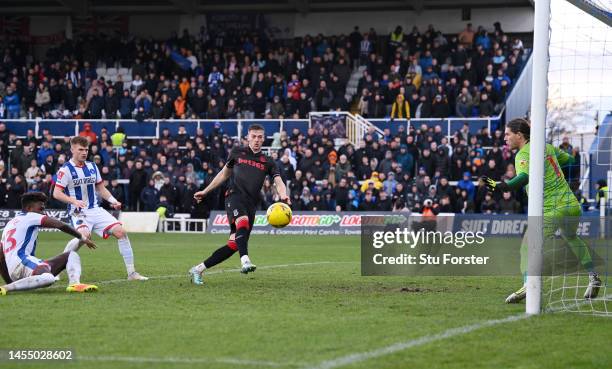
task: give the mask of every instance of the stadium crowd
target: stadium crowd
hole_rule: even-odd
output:
[[[505,146],[501,129],[490,135],[486,127],[471,135],[467,123],[448,140],[439,127],[411,127],[408,131],[402,125],[394,136],[386,129],[382,136],[373,130],[366,134],[359,148],[346,144],[336,149],[327,131],[317,132],[311,128],[305,135],[298,130],[277,134],[271,144],[271,154],[289,188],[294,210],[363,211],[392,211],[479,213],[521,213],[527,204],[525,192],[491,194],[476,179],[484,175],[497,180],[515,177],[514,154]],[[167,213],[184,212],[191,213],[223,208],[223,187],[210,197],[204,209],[193,207],[193,193],[209,183],[223,166],[231,148],[242,143],[224,133],[219,123],[207,134],[201,129],[191,138],[181,125],[177,134],[171,135],[166,128],[160,138],[148,141],[130,139],[120,130],[110,136],[104,129],[99,137],[86,125],[80,135],[88,137],[92,143],[89,158],[99,166],[101,175],[113,196],[123,203],[128,210],[154,211],[163,206]],[[36,139],[32,130],[24,140],[7,131],[5,124],[0,123],[0,143],[2,160],[0,164],[0,208],[18,208],[20,195],[27,191],[39,190],[49,193],[54,183],[53,175],[69,158],[69,137],[57,141],[46,131],[42,132],[42,139]],[[579,179],[580,165],[579,148],[573,148],[567,141],[560,147],[575,156],[576,165],[565,169],[567,178]],[[262,190],[262,210],[278,199],[271,182],[267,179]],[[120,183],[123,178],[129,180],[127,184]],[[62,206],[52,202],[50,206]]]
[[[354,104],[363,116],[395,118],[465,116],[488,116],[499,113],[512,83],[520,73],[524,49],[520,39],[510,39],[496,22],[491,33],[480,27],[475,32],[469,24],[459,35],[445,36],[431,26],[422,33],[415,27],[407,34],[398,26],[388,38],[378,37],[373,29],[363,34],[357,26],[349,36],[306,36],[290,45],[255,34],[209,34],[204,27],[197,36],[186,32],[163,42],[133,38],[90,36],[76,42],[69,41],[49,51],[45,62],[34,61],[24,53],[25,46],[14,43],[5,48],[0,70],[0,118],[132,118],[138,120],[176,118],[254,118],[305,117],[310,111],[347,110],[350,102],[345,99],[347,83],[358,66],[365,66]],[[496,179],[514,177],[513,154],[504,147],[502,131],[470,133],[467,124],[449,139],[439,127],[412,127],[407,131],[402,125],[397,134],[369,132],[359,148],[348,144],[336,149],[328,132],[282,132],[274,137],[272,154],[289,186],[294,210],[384,211],[513,213],[522,212],[526,204],[524,193],[489,194],[476,180],[481,174]],[[222,167],[231,147],[240,143],[225,134],[218,123],[210,133],[200,130],[191,138],[182,127],[175,136],[165,129],[157,140],[132,140],[121,132],[95,134],[86,123],[81,134],[91,139],[90,159],[96,162],[111,193],[130,210],[154,211],[162,206],[170,213],[207,211],[193,206],[193,193],[209,182]],[[54,183],[53,175],[69,158],[69,137],[57,141],[45,130],[38,139],[32,130],[25,139],[18,139],[0,122],[0,208],[18,208],[19,194],[34,190],[49,192]],[[115,76],[110,81],[98,75],[96,66],[103,64],[129,68],[129,76]],[[271,182],[265,181],[262,208],[276,200]],[[223,188],[205,204],[207,209],[222,209]]]
[[[470,23],[460,34],[445,36],[430,25],[423,33],[415,26],[408,34],[399,26],[387,37],[378,37],[374,29],[363,34],[357,26],[348,36],[308,36],[290,41],[273,40],[260,33],[224,32],[211,35],[204,26],[196,36],[185,32],[163,41],[116,36],[88,35],[75,41],[69,40],[48,51],[45,60],[36,60],[25,52],[30,46],[16,42],[4,44],[0,69],[0,119],[30,118],[143,119],[230,118],[305,118],[309,111],[348,110],[353,101],[347,101],[347,85],[357,65],[366,66],[358,84],[357,110],[363,115],[374,118],[447,117],[491,116],[499,113],[514,81],[520,73],[524,50],[520,38],[511,39],[496,22],[491,33],[481,27],[474,31]]]

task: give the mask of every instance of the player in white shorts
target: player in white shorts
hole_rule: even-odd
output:
[[[79,255],[74,251],[68,251],[47,260],[41,260],[35,256],[39,228],[56,228],[74,237],[80,238],[77,248],[84,244],[93,249],[97,246],[91,241],[83,237],[73,228],[56,219],[46,216],[44,212],[47,196],[40,192],[28,192],[21,197],[22,211],[7,223],[2,233],[0,260],[0,274],[7,284],[0,287],[0,296],[5,295],[9,292],[46,287],[55,283],[55,277],[66,268],[69,279],[68,292],[95,292],[98,286],[80,283],[81,267]]]
[[[73,225],[81,235],[90,238],[92,231],[105,239],[112,235],[118,239],[119,250],[124,260],[127,270],[128,280],[147,280],[148,278],[141,275],[135,271],[133,251],[127,234],[119,221],[104,209],[98,206],[98,194],[116,209],[121,209],[122,204],[105,188],[97,166],[93,163],[86,160],[89,149],[89,143],[85,137],[76,136],[71,139],[71,146],[72,158],[59,169],[53,195],[55,199],[68,204],[68,210]],[[75,250],[80,240],[74,239],[67,244],[65,251]]]

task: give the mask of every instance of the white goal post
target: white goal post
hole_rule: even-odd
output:
[[[604,134],[596,129],[598,125],[597,118],[588,118],[602,114],[612,118],[612,93],[609,89],[612,79],[612,0],[535,0],[532,89],[530,117],[531,121],[528,208],[529,225],[527,239],[526,313],[532,315],[547,311],[565,311],[610,316],[612,295],[606,293],[608,284],[609,264],[608,256],[610,247],[605,240],[593,241],[587,247],[587,255],[592,252],[588,259],[581,259],[580,263],[583,268],[578,271],[559,269],[550,276],[547,271],[545,257],[549,252],[544,235],[544,189],[546,144],[550,143],[558,147],[561,139],[579,132],[592,132],[595,141],[591,147],[580,147],[581,151],[597,155],[597,160],[585,163],[592,170],[595,165],[598,169],[597,176],[586,180],[568,174],[566,179],[571,183],[593,183],[607,179],[607,186],[612,185],[612,152],[598,141]],[[610,222],[608,218],[611,203],[608,198],[593,202],[594,187],[588,185],[580,192],[590,196],[591,206],[589,210],[594,220],[598,218],[600,237],[610,237]],[[583,299],[583,291],[590,283],[590,278],[599,274],[602,280],[598,298]],[[566,254],[557,254],[565,264],[574,256]],[[606,173],[601,167],[609,165]],[[601,155],[605,155],[604,160],[599,160]]]

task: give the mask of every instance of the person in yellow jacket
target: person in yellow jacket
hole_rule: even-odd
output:
[[[394,31],[390,34],[390,36],[389,45],[394,48],[393,49],[395,52],[395,48],[400,47],[402,43],[404,38],[404,34],[401,26],[398,25]]]
[[[602,198],[605,199],[606,204],[608,200],[609,189],[607,185],[607,181],[603,179],[601,179],[597,181],[596,188],[596,208],[600,208]]]
[[[410,119],[410,107],[409,103],[402,94],[398,94],[392,106],[391,119],[392,120],[396,118],[401,119]]]
[[[127,135],[126,135],[123,127],[118,127],[117,132],[112,135],[111,136],[111,141],[113,146],[116,147],[122,146],[123,142],[127,139]]]
[[[364,181],[363,182],[360,189],[364,194],[366,190],[367,190],[370,183],[372,183],[374,187],[374,189],[379,190],[383,187],[383,185],[379,178],[379,173],[377,172],[372,172],[371,178],[368,179]]]

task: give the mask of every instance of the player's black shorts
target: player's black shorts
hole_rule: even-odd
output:
[[[249,223],[249,228],[252,229],[255,218],[256,209],[256,205],[252,204],[251,202],[244,198],[244,195],[235,192],[228,195],[225,200],[225,205],[229,223],[231,228],[231,233],[236,233],[236,227],[235,220],[242,216],[247,216]]]

